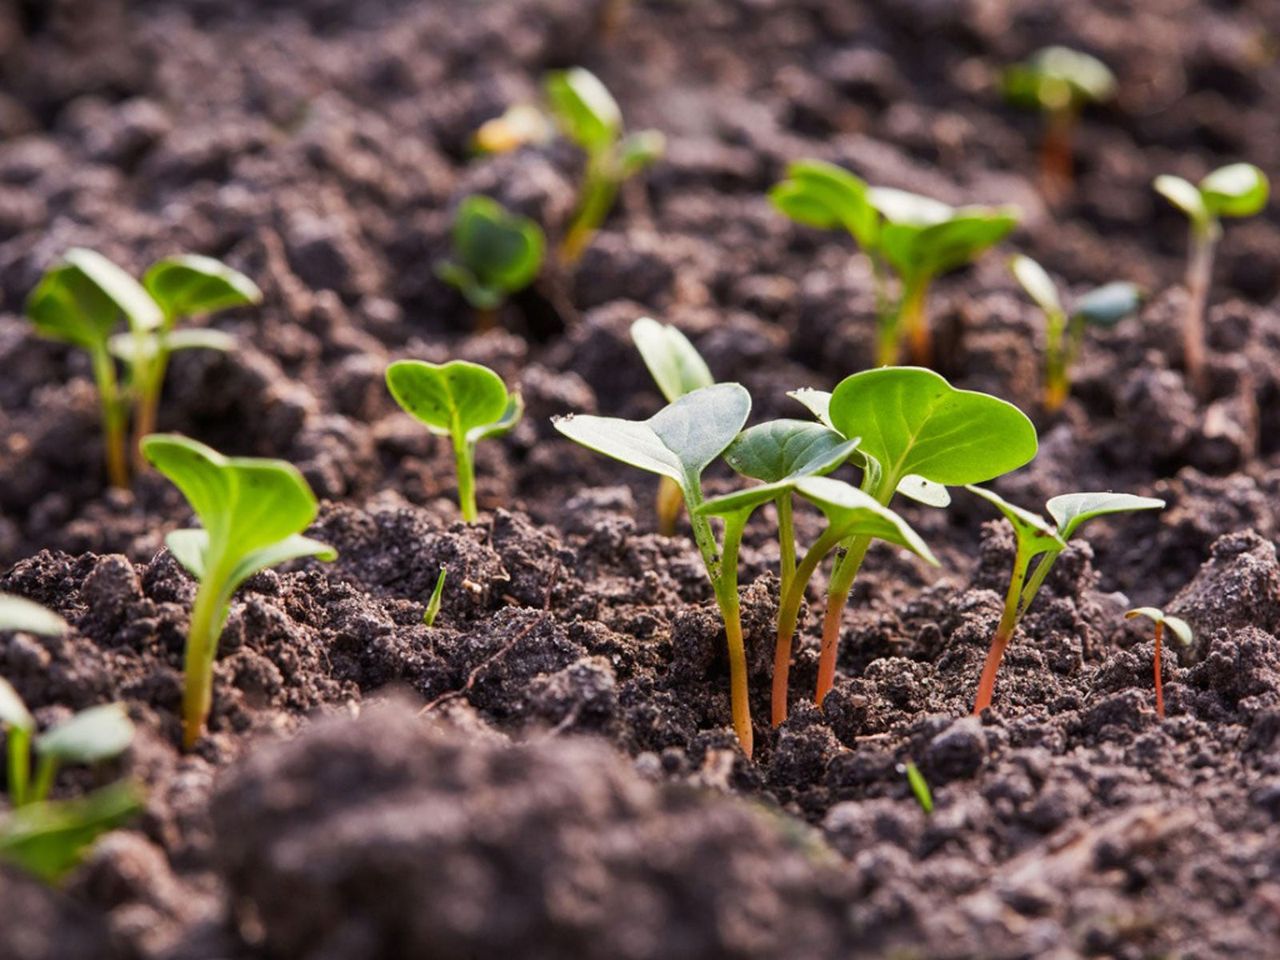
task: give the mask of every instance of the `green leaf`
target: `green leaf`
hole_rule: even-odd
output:
[[[34,731],[35,721],[26,706],[21,697],[8,681],[0,676],[0,723],[16,729],[28,732]]]
[[[973,262],[982,253],[1006,237],[1018,223],[1019,215],[1015,208],[966,207],[958,209],[949,220],[924,227],[894,223],[885,226],[882,232],[882,245],[886,258],[902,276],[936,276]]]
[[[868,191],[868,198],[876,210],[890,223],[902,226],[927,227],[946,222],[955,215],[956,209],[947,204],[928,197],[899,189],[882,187],[871,187]]]
[[[437,265],[437,276],[458,288],[479,309],[490,309],[498,305],[505,296],[523,289],[536,278],[541,268],[545,250],[545,238],[540,226],[530,219],[513,213],[486,196],[472,195],[465,198],[459,206],[453,225],[452,246],[457,263],[449,261]]]
[[[231,593],[256,572],[297,559],[313,557],[325,562],[331,562],[337,559],[337,551],[329,545],[305,536],[295,534],[273,544],[263,547],[244,556],[231,571],[227,581],[226,592]]]
[[[212,313],[223,309],[260,303],[263,293],[251,279],[218,260],[200,255],[186,254],[160,260],[147,271],[142,284],[163,311],[168,326],[177,319]]]
[[[221,331],[207,328],[187,328],[163,334],[153,333],[138,335],[130,333],[119,333],[110,337],[108,344],[111,353],[125,363],[133,364],[141,346],[142,359],[147,360],[155,356],[159,350],[162,338],[170,352],[191,349],[206,349],[228,353],[236,347],[235,338]]]
[[[1265,174],[1256,166],[1246,163],[1235,163],[1217,169],[1201,180],[1198,188],[1206,207],[1213,216],[1246,217],[1259,213],[1266,205],[1269,194],[1269,181]]]
[[[442,565],[436,582],[424,613],[423,621],[426,626],[432,627],[438,615],[440,608],[447,575],[447,566]]]
[[[845,462],[857,447],[858,439],[847,439],[837,432],[818,423],[789,419],[779,419],[754,426],[739,434],[724,453],[725,460],[739,474],[771,484],[801,477],[825,475]]]
[[[518,424],[524,413],[524,401],[519,391],[510,393],[507,406],[502,415],[491,424],[474,427],[466,432],[465,438],[468,443],[473,445],[484,439],[500,436],[509,432]]]
[[[1003,87],[1007,98],[1020,105],[1035,105],[1046,110],[1060,110],[1090,102],[1102,102],[1114,96],[1117,84],[1114,74],[1102,61],[1086,53],[1062,46],[1050,46],[1036,52],[1024,63],[1008,68],[1005,73]]]
[[[666,137],[658,130],[643,130],[627,135],[619,146],[619,157],[618,164],[620,179],[626,180],[650,166],[664,155],[666,147]]]
[[[867,184],[848,171],[836,165],[817,160],[801,160],[788,166],[787,177],[770,191],[770,198],[778,210],[795,221],[810,226],[825,229],[843,226],[865,252],[875,250],[878,244],[879,214],[869,198]]]
[[[87,349],[95,349],[105,342],[118,321],[119,310],[116,304],[79,269],[68,264],[62,264],[49,270],[27,299],[25,311],[37,332],[48,338],[74,344]]]
[[[1056,285],[1039,263],[1029,257],[1019,254],[1011,258],[1009,264],[1012,274],[1025,291],[1047,315],[1058,315],[1064,312]]]
[[[1181,618],[1165,614],[1161,609],[1153,607],[1140,607],[1127,611],[1124,615],[1126,619],[1133,619],[1139,616],[1144,616],[1159,624],[1164,624],[1172,633],[1175,638],[1184,646],[1190,646],[1194,640],[1194,634],[1189,624]]]
[[[1072,315],[1088,324],[1106,328],[1114,326],[1126,317],[1136,312],[1141,305],[1142,295],[1141,289],[1135,284],[1121,281],[1116,281],[1097,288],[1080,297],[1075,303]]]
[[[131,783],[117,783],[97,790],[81,798],[28,804],[13,811],[0,821],[0,860],[13,864],[49,883],[57,882],[79,862],[85,851],[99,836],[125,823],[142,809],[143,798],[140,788]]]
[[[83,248],[73,248],[63,257],[66,263],[80,272],[87,280],[98,288],[127,318],[131,329],[137,332],[145,332],[160,328],[165,320],[159,306],[142,285],[121,268],[97,252]]]
[[[1024,550],[1028,559],[1042,553],[1050,551],[1059,552],[1066,548],[1066,542],[1051,525],[1040,516],[1010,503],[992,491],[973,485],[966,485],[966,489],[995,506],[1012,525],[1018,542]]]
[[[598,78],[584,68],[576,67],[567,70],[550,72],[544,82],[545,91],[552,110],[564,133],[590,153],[594,153],[610,146],[618,139],[622,128],[621,112],[616,101]]]
[[[1047,501],[1046,508],[1057,524],[1059,534],[1065,540],[1069,540],[1077,529],[1086,522],[1100,516],[1116,513],[1165,508],[1165,501],[1158,499],[1127,494],[1118,494],[1107,492],[1083,492],[1057,496]]]
[[[67,628],[65,621],[56,614],[39,604],[21,597],[0,593],[0,631],[19,631],[36,634],[54,636],[63,634]]]
[[[198,580],[204,577],[207,569],[206,558],[209,541],[208,531],[202,529],[178,529],[170,532],[165,539],[166,545],[171,553],[188,572]]]
[[[684,334],[673,325],[660,323],[648,316],[636,320],[630,327],[631,336],[647,368],[665,398],[670,402],[685,394],[714,384],[714,378],[702,357]]]
[[[870,536],[906,548],[934,566],[939,566],[938,561],[924,541],[898,514],[881,504],[868,494],[847,483],[827,477],[808,477],[797,481],[795,491],[820,509],[824,514],[831,529],[842,540],[855,536]]]
[[[1180,177],[1168,174],[1157,176],[1153,182],[1154,189],[1180,210],[1197,225],[1207,224],[1211,219],[1212,215],[1199,189],[1194,185]]]
[[[127,749],[134,735],[134,727],[121,703],[113,703],[88,709],[79,713],[36,738],[35,749],[41,756],[54,758],[64,763],[94,763],[115,757]]]
[[[495,372],[481,365],[461,360],[438,364],[415,360],[403,360],[392,363],[387,369],[386,379],[390,392],[402,408],[435,434],[465,437],[473,429],[490,427],[503,421],[510,413],[511,398],[503,381]]]
[[[1030,420],[1013,405],[987,394],[956,389],[937,373],[921,368],[901,367],[872,370],[852,375],[838,385],[830,400],[830,417],[833,427],[845,436],[861,436],[860,452],[876,461],[894,486],[911,473],[942,485],[972,484],[997,477],[1029,462],[1037,450],[1036,431]]]
[[[636,421],[588,415],[574,415],[554,419],[553,424],[560,433],[589,448],[640,469],[670,477],[687,495],[706,467],[720,456],[741,430],[750,412],[751,400],[745,388],[735,383],[725,383],[699,389],[679,397],[648,420]]]

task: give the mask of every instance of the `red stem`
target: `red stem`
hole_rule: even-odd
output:
[[[1156,622],[1155,627],[1154,676],[1156,707],[1158,716],[1162,721],[1165,717],[1162,682],[1162,658],[1161,654],[1162,648],[1163,622]]]

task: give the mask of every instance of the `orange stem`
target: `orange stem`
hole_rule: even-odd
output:
[[[1161,655],[1162,647],[1163,623],[1157,621],[1155,628],[1154,675],[1156,707],[1158,716],[1162,721],[1165,717],[1162,683],[1162,659]]]

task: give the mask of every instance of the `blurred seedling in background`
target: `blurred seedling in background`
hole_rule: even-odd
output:
[[[636,320],[630,327],[631,337],[656,385],[669,403],[688,393],[714,384],[715,380],[701,355],[683,333],[673,325],[660,323],[652,318],[643,317]],[[677,481],[661,475],[656,501],[657,525],[659,533],[665,536],[673,536],[684,501]]]
[[[927,815],[933,813],[934,803],[928,783],[916,764],[912,761],[908,761],[899,767],[900,772],[904,773],[913,795],[923,811]]]
[[[740,384],[728,383],[704,387],[680,396],[644,422],[589,415],[572,415],[553,420],[558,432],[590,449],[630,465],[671,479],[679,488],[689,514],[694,539],[700,553],[724,622],[729,656],[732,723],[745,755],[752,756],[753,735],[748,694],[748,680],[737,587],[738,549],[743,528],[737,518],[726,522],[722,547],[716,540],[707,515],[700,508],[704,502],[701,478],[706,468],[721,456],[743,428],[751,408],[750,395]]]
[[[970,485],[966,488],[995,506],[1011,524],[1015,535],[1016,548],[1012,572],[1002,614],[992,641],[977,690],[973,712],[976,716],[991,705],[997,673],[1005,651],[1024,615],[1070,540],[1086,522],[1103,515],[1164,508],[1163,500],[1127,494],[1096,492],[1065,494],[1050,499],[1046,505],[1052,524],[1039,515],[1015,506],[989,490]]]
[[[1081,348],[1086,329],[1091,326],[1106,329],[1113,327],[1123,319],[1136,312],[1141,303],[1141,291],[1135,284],[1117,281],[1095,288],[1076,300],[1069,314],[1064,306],[1056,284],[1036,261],[1024,255],[1016,255],[1010,261],[1011,272],[1024,290],[1043,311],[1046,323],[1046,338],[1044,368],[1043,401],[1046,411],[1053,412],[1062,406],[1070,392],[1071,376]]]
[[[499,203],[485,196],[473,195],[464,199],[458,207],[452,230],[452,258],[438,262],[435,268],[438,276],[459,291],[475,311],[477,331],[491,329],[497,324],[497,312],[509,296],[522,290],[535,280],[541,270],[545,249],[545,238],[541,227],[531,219],[510,212]]]
[[[1041,111],[1046,119],[1040,155],[1042,190],[1051,204],[1059,202],[1071,193],[1074,177],[1073,162],[1075,133],[1081,113],[1087,105],[1110,101],[1115,96],[1117,85],[1115,76],[1105,64],[1091,55],[1061,46],[1051,46],[1038,51],[1025,61],[1005,68],[1002,80],[1004,96],[1011,104]]]
[[[613,206],[621,185],[660,158],[665,149],[665,137],[652,129],[625,134],[620,108],[603,83],[592,73],[580,67],[547,74],[544,86],[549,106],[562,132],[586,152],[586,164],[584,177],[578,193],[578,207],[560,247],[560,260],[569,265],[576,263]]]
[[[510,152],[527,145],[541,145],[550,141],[554,134],[554,125],[543,111],[536,105],[525,103],[511,105],[501,116],[490,119],[482,124],[474,134],[472,144],[477,152],[485,154],[498,154]]]
[[[184,659],[183,746],[190,750],[202,734],[212,703],[213,663],[234,592],[253,574],[298,558],[313,557],[328,561],[337,558],[335,549],[300,534],[313,522],[318,510],[316,498],[300,472],[289,463],[274,459],[225,457],[208,446],[180,435],[156,434],[144,438],[142,448],[147,460],[182,492],[203,527],[170,532],[165,542],[173,556],[200,582],[192,609]]]
[[[450,437],[455,459],[459,506],[463,519],[470,524],[478,519],[475,492],[475,449],[480,440],[508,433],[523,416],[523,402],[519,392],[510,392],[496,373],[481,365],[459,360],[438,364],[415,360],[403,360],[392,363],[385,372],[388,389],[399,405],[436,435]]]
[[[1185,369],[1192,384],[1203,393],[1204,385],[1204,319],[1211,283],[1215,250],[1222,233],[1221,221],[1223,217],[1241,218],[1256,215],[1265,208],[1269,195],[1269,180],[1260,169],[1248,163],[1236,163],[1219,168],[1207,175],[1197,185],[1174,175],[1159,175],[1153,182],[1154,189],[1188,216],[1190,224],[1189,257],[1185,283],[1188,299],[1183,329]]]
[[[424,612],[423,621],[427,627],[432,627],[439,613],[447,575],[447,567],[442,565],[439,572],[438,577]]]
[[[1183,647],[1189,647],[1194,639],[1193,631],[1186,621],[1178,617],[1167,615],[1159,608],[1151,607],[1139,607],[1125,613],[1126,620],[1144,616],[1154,622],[1154,688],[1157,715],[1162,721],[1165,717],[1162,674],[1162,643],[1166,627]]]

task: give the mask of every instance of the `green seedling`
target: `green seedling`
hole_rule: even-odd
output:
[[[953,388],[942,376],[922,368],[900,367],[867,371],[845,378],[831,395],[809,390],[792,394],[826,424],[847,438],[862,437],[856,453],[863,463],[861,490],[885,507],[898,492],[931,505],[945,506],[950,500],[944,487],[979,482],[978,477],[992,479],[1028,463],[1037,451],[1037,436],[1031,421],[1013,405],[987,394]],[[843,609],[873,537],[857,532],[839,538],[840,551],[828,587],[815,702],[820,705],[833,685]],[[785,600],[779,615],[778,645],[790,645],[802,596],[793,598],[796,615],[791,614],[792,603]]]
[[[16,631],[49,636],[59,636],[67,630],[66,622],[59,616],[38,603],[10,594],[0,593],[0,631]]]
[[[934,804],[929,786],[926,780],[916,764],[912,761],[908,761],[899,768],[905,775],[913,795],[923,811],[927,815],[933,812]]]
[[[707,515],[700,508],[704,502],[701,477],[706,468],[723,454],[747,421],[752,402],[748,393],[740,384],[728,383],[704,387],[679,397],[648,420],[640,421],[585,415],[566,416],[553,421],[558,431],[579,444],[632,466],[670,478],[679,488],[689,513],[693,534],[724,622],[729,655],[732,722],[744,753],[750,758],[754,747],[748,692],[747,671],[737,588],[737,553],[742,529],[727,520],[723,548],[717,542]]]
[[[13,810],[0,821],[0,861],[10,863],[50,884],[57,883],[81,861],[86,851],[99,836],[121,826],[142,810],[143,792],[134,782],[122,781],[98,789],[82,797],[30,803]]]
[[[673,325],[660,323],[652,318],[643,317],[636,320],[630,327],[631,337],[652,377],[667,401],[672,402],[685,394],[714,384],[715,380],[702,357],[684,334]],[[683,504],[680,488],[670,477],[662,476],[659,481],[656,506],[659,534],[673,537]]]
[[[114,487],[128,487],[129,473],[126,438],[128,415],[125,397],[110,349],[111,336],[122,313],[127,319],[131,334],[142,341],[161,328],[165,320],[160,309],[143,287],[118,266],[94,251],[78,248],[70,249],[60,263],[47,272],[27,300],[25,313],[42,336],[76,345],[89,353],[99,396],[108,480]]]
[[[1221,219],[1225,217],[1240,218],[1256,215],[1265,208],[1269,195],[1269,180],[1259,168],[1247,163],[1236,163],[1214,170],[1196,185],[1174,175],[1160,175],[1153,181],[1154,189],[1187,215],[1190,225],[1189,257],[1186,278],[1188,300],[1183,329],[1185,367],[1191,381],[1202,391],[1204,384],[1204,318],[1210,289],[1216,245],[1222,234]]]
[[[1051,46],[1038,51],[1026,61],[1006,68],[1002,84],[1006,99],[1016,105],[1041,111],[1047,119],[1040,159],[1042,185],[1047,197],[1055,203],[1070,192],[1073,179],[1073,142],[1080,115],[1087,105],[1107,101],[1114,97],[1117,85],[1115,76],[1105,64],[1093,56],[1063,46]]]
[[[1162,641],[1166,626],[1183,647],[1189,647],[1193,642],[1194,636],[1190,625],[1183,619],[1165,614],[1161,609],[1153,607],[1141,607],[1130,610],[1125,613],[1126,620],[1143,615],[1154,622],[1154,686],[1157,715],[1162,721],[1165,717],[1162,675]]]
[[[1057,496],[1047,501],[1046,508],[1053,520],[1052,524],[1040,516],[1009,503],[991,491],[968,484],[967,489],[994,505],[1010,523],[1014,530],[1016,545],[1014,564],[1001,618],[992,641],[977,690],[973,712],[976,716],[991,705],[998,668],[1020,621],[1071,538],[1086,521],[1105,515],[1162,508],[1166,505],[1163,500],[1132,495],[1103,492],[1076,493]]]
[[[428,627],[432,627],[439,613],[447,574],[447,566],[442,565],[439,572],[438,577],[424,613],[423,622]]]
[[[1024,255],[1016,255],[1010,261],[1010,268],[1015,278],[1045,315],[1046,329],[1043,399],[1045,409],[1050,412],[1059,410],[1070,392],[1071,373],[1079,354],[1087,327],[1110,328],[1135,312],[1141,304],[1141,290],[1133,283],[1113,282],[1094,289],[1077,299],[1070,313],[1065,309],[1056,284],[1036,261]]]
[[[166,544],[173,555],[200,583],[192,609],[184,660],[183,745],[190,750],[202,734],[212,703],[213,663],[234,592],[253,574],[297,558],[314,557],[328,561],[337,558],[335,549],[299,534],[310,525],[319,510],[316,498],[300,472],[286,461],[258,458],[229,458],[198,442],[179,435],[157,434],[143,438],[142,451],[147,460],[183,493],[203,528],[176,530],[167,535]]]
[[[436,264],[436,273],[442,280],[458,289],[476,312],[476,329],[485,330],[496,326],[498,310],[509,296],[527,287],[537,276],[542,266],[545,244],[544,232],[533,220],[510,212],[499,203],[485,196],[473,195],[462,200],[455,217],[452,235],[452,258]]]
[[[523,414],[523,402],[519,392],[509,392],[500,377],[487,367],[461,360],[438,364],[415,360],[393,362],[385,372],[388,389],[399,405],[434,434],[451,438],[455,458],[459,505],[464,520],[470,524],[478,519],[475,495],[475,448],[479,441],[507,433],[516,426]]]
[[[660,158],[665,149],[665,139],[660,132],[649,129],[625,135],[620,108],[611,94],[595,75],[580,67],[548,73],[544,86],[550,109],[563,133],[583,149],[586,155],[586,167],[576,212],[560,248],[561,261],[570,265],[577,261],[611,209],[622,184]]]

